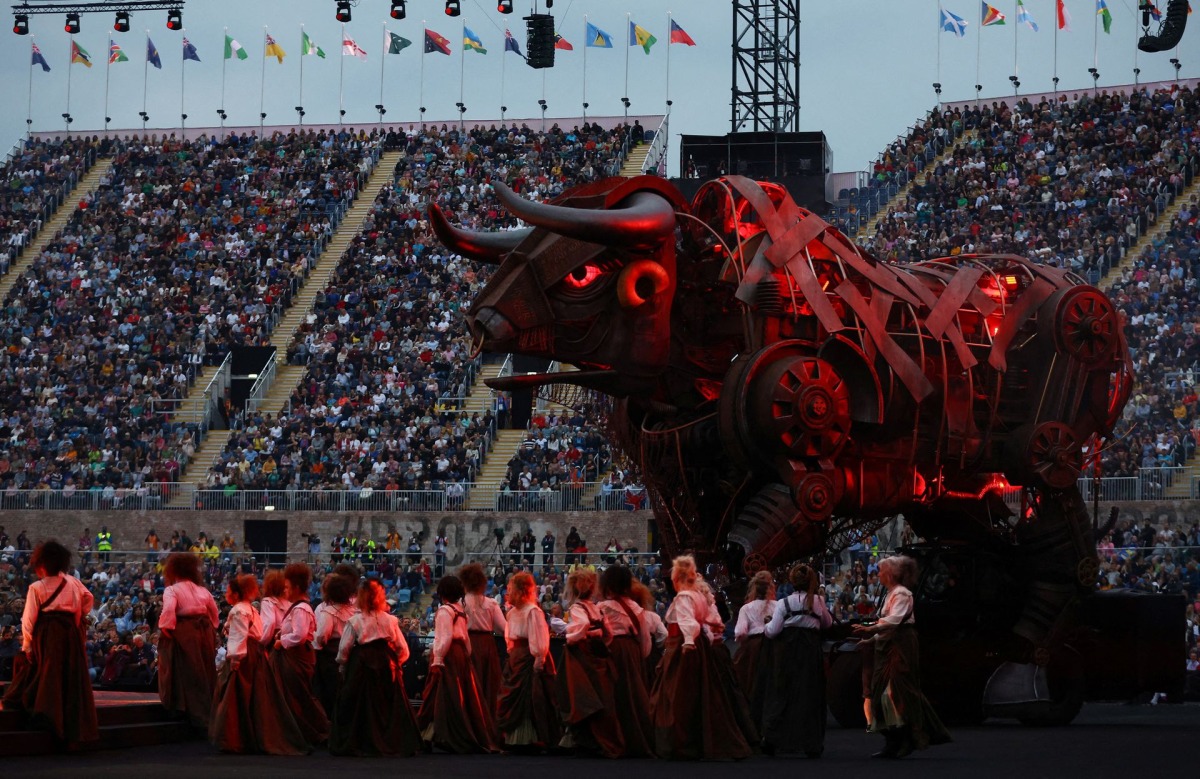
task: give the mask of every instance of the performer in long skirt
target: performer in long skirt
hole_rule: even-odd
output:
[[[466,593],[462,604],[467,617],[468,634],[471,646],[471,660],[479,686],[481,698],[494,723],[502,679],[501,663],[497,646],[497,637],[505,636],[506,620],[503,612],[496,601],[486,596],[487,577],[480,563],[470,563],[461,567],[458,574]],[[492,743],[499,743],[500,735],[498,730],[492,733]]]
[[[457,576],[447,575],[439,580],[436,591],[441,603],[435,617],[434,642],[430,669],[417,719],[423,740],[444,751],[463,754],[493,751],[496,746],[490,737],[495,730],[492,713],[484,706],[471,661],[466,615],[462,606],[464,588]]]
[[[645,662],[645,676],[647,689],[652,690],[657,674],[659,664],[661,660],[668,632],[665,624],[655,609],[657,604],[653,594],[644,584],[636,580],[632,583],[631,590],[634,600],[640,604],[643,610],[641,614],[643,629],[651,638],[651,647],[649,655]]]
[[[708,608],[707,619],[701,630],[709,640],[709,651],[705,657],[715,678],[720,680],[722,689],[727,691],[734,720],[748,744],[757,745],[761,740],[758,729],[752,718],[749,704],[739,685],[731,654],[725,643],[726,626],[717,603],[714,591],[703,577],[697,581],[696,588],[705,597]]]
[[[911,557],[897,556],[883,559],[879,566],[879,578],[888,593],[876,624],[856,626],[855,632],[875,643],[870,694],[866,707],[869,731],[884,734],[885,748],[872,756],[879,758],[904,758],[914,751],[950,741],[950,735],[921,691],[918,642],[916,633],[912,594],[909,588],[915,584],[917,577],[917,564]]]
[[[641,605],[635,600],[632,588],[633,580],[629,567],[614,565],[605,569],[599,581],[604,599],[598,604],[612,637],[609,648],[615,673],[614,701],[617,718],[621,725],[625,748],[624,755],[628,757],[653,757],[653,724],[650,718],[649,688],[646,683],[645,664],[653,645],[653,637],[644,625]]]
[[[282,616],[291,606],[286,597],[286,583],[282,570],[272,569],[267,571],[263,578],[262,597],[259,606],[262,628],[262,634],[260,640],[261,645],[268,650],[272,648],[277,636]]]
[[[775,585],[771,572],[763,570],[754,575],[749,585],[746,601],[739,611],[734,636],[737,646],[737,652],[733,659],[735,671],[740,688],[749,705],[752,718],[757,729],[762,733],[763,717],[763,707],[771,664],[771,645],[765,641],[764,630],[775,609]]]
[[[204,585],[200,557],[190,552],[177,552],[167,557],[163,572],[165,587],[158,625],[160,633],[158,648],[158,685],[160,698],[167,711],[186,717],[194,727],[208,730],[216,680],[216,631],[219,625],[219,613],[213,596]]]
[[[396,617],[388,613],[384,589],[376,579],[366,579],[359,590],[356,601],[360,612],[351,617],[341,635],[336,661],[344,670],[345,679],[339,690],[329,741],[330,752],[336,755],[380,756],[412,756],[421,749],[421,736],[409,704],[403,681],[402,665],[409,658],[409,649]]]
[[[288,708],[298,724],[305,739],[310,745],[319,745],[327,740],[329,733],[329,721],[320,703],[313,694],[313,678],[315,671],[315,653],[311,645],[316,629],[315,615],[308,601],[308,589],[311,582],[311,571],[305,563],[292,563],[284,569],[287,599],[291,604],[281,618],[270,659],[271,668]]]
[[[553,687],[555,665],[550,653],[550,635],[546,618],[537,603],[536,585],[530,573],[519,572],[510,579],[506,597],[511,607],[506,628],[508,653],[498,705],[497,725],[503,736],[505,746],[512,748],[529,748],[543,750],[555,747],[561,739],[561,731]]]
[[[326,576],[322,584],[322,601],[315,610],[316,630],[313,641],[313,647],[316,653],[316,672],[314,676],[314,691],[328,716],[332,718],[341,678],[337,658],[341,638],[345,625],[358,610],[351,602],[357,590],[357,578],[352,579],[337,573]]]
[[[558,683],[559,707],[568,731],[561,744],[612,758],[623,756],[625,748],[621,725],[618,721],[614,691],[616,675],[608,645],[612,638],[596,600],[598,586],[595,571],[578,567],[568,577],[566,592],[569,605],[566,647]]]
[[[265,652],[260,643],[261,621],[251,602],[258,597],[258,586],[253,574],[229,578],[225,597],[231,608],[225,623],[226,655],[218,672],[209,737],[211,743],[223,752],[292,755],[306,754],[310,749],[286,706],[272,706],[281,698],[265,660]]]
[[[820,632],[831,627],[832,618],[822,597],[817,594],[819,580],[816,571],[802,563],[790,569],[789,580],[796,591],[775,603],[774,611],[765,628],[765,634],[771,642],[771,658],[764,711],[764,752],[770,754],[803,751],[809,758],[820,758],[823,752],[826,720],[825,675]]]
[[[720,674],[716,673],[709,657],[712,651],[711,640],[704,633],[704,626],[715,621],[710,616],[708,599],[696,588],[700,580],[693,557],[684,555],[674,558],[671,575],[676,595],[666,615],[668,636],[651,699],[651,710],[656,734],[655,749],[657,756],[672,759],[740,759],[750,755],[751,751],[733,710],[733,689]]]
[[[22,619],[21,652],[15,659],[13,678],[5,691],[2,704],[6,710],[24,710],[32,726],[48,729],[57,741],[69,747],[99,740],[97,719],[84,642],[84,620],[91,610],[94,600],[87,588],[76,578],[68,574],[72,552],[52,539],[36,546],[30,559],[30,567],[39,579],[28,587]]]

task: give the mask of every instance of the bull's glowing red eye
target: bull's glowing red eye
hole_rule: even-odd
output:
[[[576,268],[564,278],[564,283],[575,289],[582,289],[588,287],[600,277],[602,272],[598,266],[589,263]]]

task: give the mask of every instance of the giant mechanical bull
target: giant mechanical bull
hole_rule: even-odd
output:
[[[508,233],[471,233],[452,227],[434,206],[431,223],[450,250],[498,267],[470,310],[469,323],[483,349],[545,357],[576,365],[580,371],[492,381],[494,387],[570,382],[613,398],[610,426],[645,474],[665,550],[725,558],[749,572],[805,556],[835,551],[901,513],[921,537],[1019,549],[1028,591],[1014,630],[1034,647],[1046,643],[1068,605],[1096,577],[1095,541],[1077,485],[1086,458],[1112,430],[1130,392],[1131,368],[1119,317],[1108,297],[1067,271],[1007,255],[964,255],[899,266],[879,263],[822,219],[794,203],[780,186],[732,176],[704,184],[690,205],[668,182],[650,177],[604,180],[569,191],[552,204],[531,203],[496,185],[503,204],[530,227]]]

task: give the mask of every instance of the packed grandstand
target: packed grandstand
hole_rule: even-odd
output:
[[[488,457],[507,461],[497,506],[509,511],[640,507],[645,491],[605,436],[602,414],[551,409],[535,415],[518,451],[498,451],[493,445],[503,406],[468,412],[463,400],[486,392],[463,315],[490,269],[446,252],[432,235],[425,211],[434,202],[469,229],[509,229],[518,225],[495,200],[492,184],[502,181],[527,197],[546,200],[577,184],[616,174],[630,147],[652,140],[641,128],[485,126],[277,132],[265,136],[30,138],[4,164],[0,219],[0,281],[7,289],[0,318],[0,508],[69,508],[80,495],[99,508],[146,507],[130,497],[171,497],[162,485],[186,481],[223,494],[266,490],[292,494],[291,508],[326,508],[321,494],[351,494],[366,508],[401,510],[400,493],[445,494],[445,509],[463,508]],[[1069,269],[1109,290],[1125,319],[1137,383],[1120,429],[1102,455],[1105,498],[1195,496],[1189,470],[1200,432],[1198,282],[1200,275],[1200,201],[1193,185],[1200,166],[1200,101],[1190,88],[1166,85],[1133,91],[937,108],[883,151],[860,185],[840,192],[827,217],[883,261],[895,263],[972,252],[1010,252]],[[319,284],[316,300],[279,361],[306,370],[283,409],[221,409],[226,432],[171,413],[196,386],[199,369],[219,365],[234,347],[265,345],[302,284]],[[1105,540],[1099,583],[1200,595],[1196,527],[1120,528]],[[113,571],[93,563],[83,572],[123,602],[96,623],[111,622],[97,648],[122,640],[118,619],[149,625],[150,613],[134,594],[150,569],[132,562]],[[872,598],[873,539],[861,539],[855,556],[830,574],[827,596],[835,614],[847,615]],[[400,154],[362,226],[341,224],[347,210],[386,151]],[[338,228],[358,230],[328,280],[309,278],[319,256]],[[63,202],[74,211],[35,257],[28,249]],[[194,456],[207,434],[226,441],[214,462],[198,462]],[[79,179],[96,164],[109,165],[93,192],[72,191]],[[1200,641],[1199,606],[1189,606],[1190,641]],[[398,599],[402,586],[406,572],[394,572],[390,585]],[[20,548],[0,550],[11,573]],[[579,484],[605,485],[585,495]]]

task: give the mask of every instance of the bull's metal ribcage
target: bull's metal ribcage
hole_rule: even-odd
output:
[[[560,383],[540,385],[537,390],[537,399],[543,402],[556,404],[577,411],[582,412],[590,410],[595,412],[602,417],[606,417],[611,413],[613,405],[611,397],[595,390],[572,384]]]

